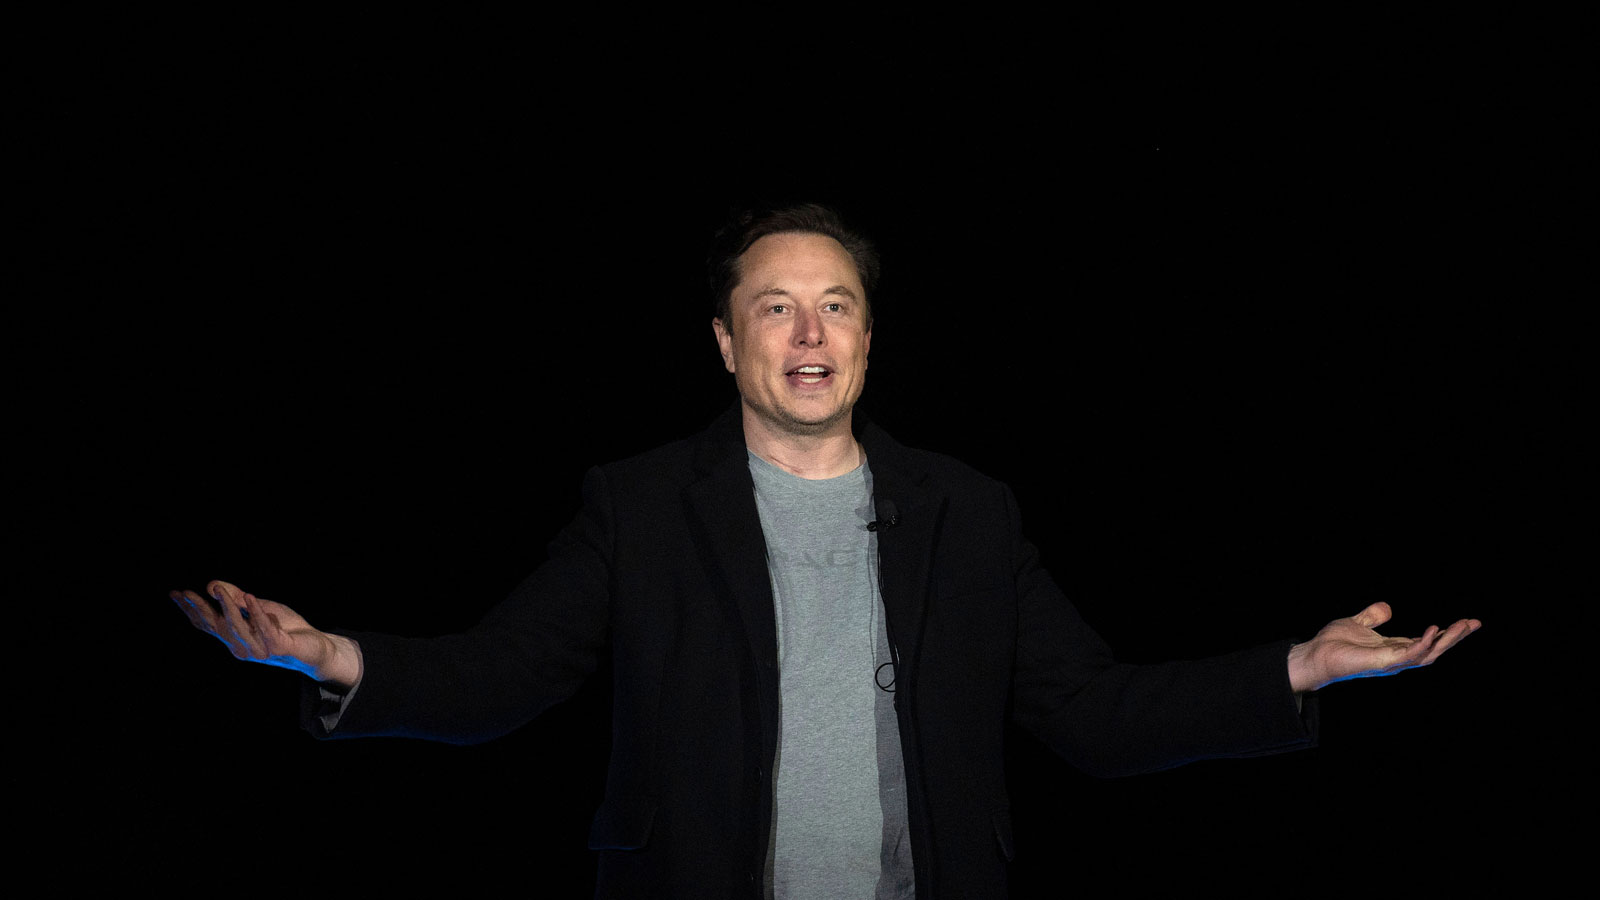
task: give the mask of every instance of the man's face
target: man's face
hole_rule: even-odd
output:
[[[776,431],[800,435],[820,435],[849,425],[851,411],[863,388],[871,333],[865,321],[865,294],[852,258],[836,240],[819,234],[773,234],[757,240],[741,257],[741,276],[730,299],[731,330],[721,319],[714,319],[714,329],[727,370],[734,373],[745,410]]]

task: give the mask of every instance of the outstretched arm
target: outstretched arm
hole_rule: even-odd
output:
[[[1323,627],[1312,640],[1293,646],[1288,657],[1290,683],[1295,692],[1313,691],[1335,681],[1390,675],[1411,668],[1428,665],[1466,636],[1482,626],[1477,619],[1461,619],[1442,632],[1437,626],[1430,626],[1420,638],[1385,637],[1373,629],[1391,619],[1392,611],[1387,603],[1377,601],[1352,617],[1338,619]]]
[[[358,645],[347,637],[323,632],[311,626],[303,617],[285,605],[253,596],[226,582],[214,581],[207,585],[207,592],[220,608],[193,591],[173,591],[169,595],[185,613],[194,627],[220,639],[236,658],[299,671],[320,682],[325,682],[347,689],[359,682],[362,674],[362,659]]]

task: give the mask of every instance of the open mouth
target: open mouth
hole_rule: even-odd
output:
[[[787,372],[786,377],[804,384],[818,384],[830,377],[833,371],[827,367],[816,365],[806,365],[797,367]]]

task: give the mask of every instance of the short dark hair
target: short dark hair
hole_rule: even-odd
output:
[[[732,331],[731,296],[741,277],[740,258],[759,239],[773,234],[800,233],[824,235],[838,241],[851,257],[867,296],[862,300],[866,326],[870,328],[872,323],[871,300],[878,281],[880,264],[876,247],[863,235],[848,228],[835,210],[819,204],[807,203],[777,208],[744,209],[735,212],[713,238],[707,262],[708,273],[715,314],[722,322],[725,330]]]

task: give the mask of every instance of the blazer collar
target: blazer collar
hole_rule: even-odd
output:
[[[865,448],[875,479],[888,472],[907,492],[906,499],[912,499],[911,494],[921,491],[928,477],[927,468],[919,463],[918,455],[896,441],[858,409],[853,414],[852,431]],[[715,477],[726,474],[725,469],[747,470],[747,451],[743,434],[741,404],[736,402],[716,418],[708,428],[695,439],[693,465],[699,477]]]

